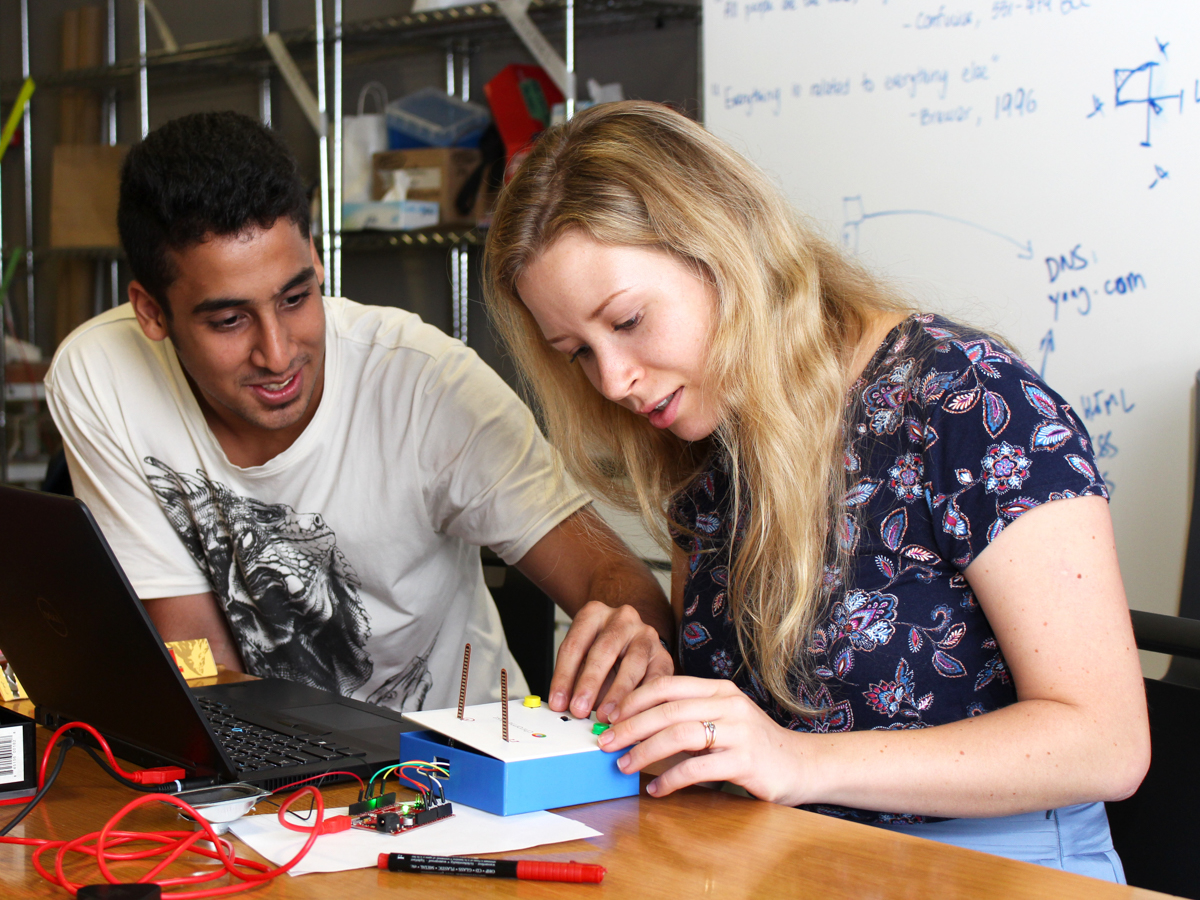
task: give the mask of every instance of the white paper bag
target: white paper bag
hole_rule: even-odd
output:
[[[372,154],[388,149],[385,111],[387,103],[387,90],[378,82],[370,82],[364,86],[358,98],[358,115],[343,117],[343,202],[348,203],[363,203],[371,200],[372,170]],[[378,105],[379,113],[365,114],[364,109],[368,96],[373,97]]]

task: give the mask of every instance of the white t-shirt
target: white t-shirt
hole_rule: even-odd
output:
[[[49,406],[65,443],[75,494],[89,506],[139,596],[146,599],[213,592],[224,609],[248,671],[302,682],[399,709],[442,708],[457,703],[463,646],[472,643],[469,703],[499,699],[499,667],[514,673],[511,692],[525,691],[483,578],[477,546],[487,545],[509,563],[519,560],[553,527],[588,500],[565,482],[527,407],[473,351],[407,312],[326,297],[326,350],[324,394],[311,421],[293,445],[261,467],[241,468],[229,463],[187,383],[172,344],[146,339],[127,303],[82,325],[61,344],[46,379]]]

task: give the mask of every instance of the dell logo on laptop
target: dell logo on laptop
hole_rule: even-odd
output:
[[[37,597],[37,606],[41,615],[53,631],[62,637],[66,637],[68,633],[67,625],[58,611],[49,601],[42,597]]]

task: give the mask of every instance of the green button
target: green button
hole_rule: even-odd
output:
[[[598,735],[602,733],[610,727],[611,725],[599,722],[595,722],[592,727],[592,731],[594,735]]]

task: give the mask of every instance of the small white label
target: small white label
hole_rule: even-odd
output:
[[[442,172],[441,167],[416,167],[404,169],[409,178],[409,190],[440,190],[442,185]]]
[[[20,725],[0,728],[0,785],[23,781],[24,777],[24,763],[23,754],[24,750],[23,731]]]

